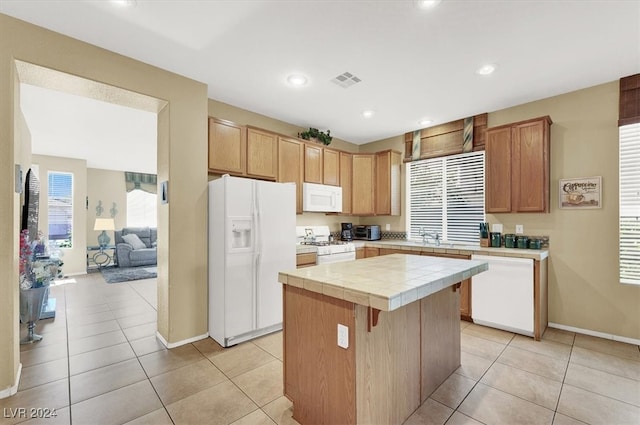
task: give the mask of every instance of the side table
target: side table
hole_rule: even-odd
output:
[[[92,263],[99,268],[106,266],[113,262],[115,265],[115,253],[113,252],[116,248],[115,245],[109,245],[101,246],[87,246],[87,269],[89,269]],[[106,251],[111,250],[111,254]]]

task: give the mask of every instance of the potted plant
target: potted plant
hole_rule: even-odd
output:
[[[326,133],[314,128],[309,128],[309,130],[298,134],[299,138],[306,140],[314,140],[325,145],[329,145],[332,141],[332,137],[328,129]]]

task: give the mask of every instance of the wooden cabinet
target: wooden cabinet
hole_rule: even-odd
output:
[[[374,194],[375,184],[375,170],[376,154],[352,154],[352,161],[353,178],[352,185],[352,215],[373,215],[375,212],[375,198]]]
[[[400,215],[401,206],[400,177],[401,153],[396,151],[389,150],[376,153],[376,174],[375,199],[375,215]]]
[[[296,264],[297,268],[309,267],[312,266],[316,265],[317,258],[317,254],[314,252],[310,252],[312,253],[301,253],[296,255]]]
[[[356,259],[359,259],[366,258],[365,248],[363,247],[358,247],[360,248],[356,248]]]
[[[227,173],[235,175],[244,175],[246,168],[246,128],[229,121],[221,120],[213,118],[209,118],[209,141],[208,164],[209,171],[220,173]]]
[[[471,310],[471,278],[461,281],[460,292],[460,315],[461,319],[468,321],[472,321]],[[461,254],[457,254],[439,253],[423,251],[420,255],[443,257],[447,258],[464,259],[471,259],[470,255]]]
[[[487,138],[485,147],[486,201],[486,212],[490,213],[521,212],[549,212],[550,204],[550,126],[552,122],[549,116],[538,118],[487,129]]]
[[[278,137],[278,165],[279,163],[277,182],[291,182],[296,183],[296,213],[302,214],[302,186],[303,176],[304,154],[304,144],[294,139]]]
[[[340,186],[340,152],[328,149],[324,149],[323,156],[323,184],[336,186]]]
[[[266,179],[275,180],[277,176],[278,156],[278,149],[277,135],[269,132],[254,128],[247,128],[246,155],[246,173],[248,176]]]
[[[353,179],[352,168],[352,154],[344,152],[339,152],[339,173],[340,185],[342,188],[342,197],[343,203],[342,214],[352,214],[352,183]]]
[[[380,252],[379,248],[370,247],[366,247],[364,248],[365,252],[365,258],[375,257],[380,255]]]
[[[304,144],[304,182],[323,184],[323,148],[319,146],[308,144]]]

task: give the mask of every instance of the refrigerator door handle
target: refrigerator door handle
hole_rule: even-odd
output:
[[[260,199],[259,183],[255,182],[253,184],[253,210],[255,235],[254,248],[255,252],[254,261],[253,289],[254,295],[253,302],[255,313],[253,318],[254,322],[254,329],[258,326],[259,309],[260,287],[259,289],[260,263],[260,259],[262,240],[262,235],[260,207],[259,199]]]

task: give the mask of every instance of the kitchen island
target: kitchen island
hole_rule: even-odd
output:
[[[487,262],[400,254],[393,254],[348,262],[332,263],[279,273],[279,280],[283,285],[284,308],[283,329],[284,351],[284,393],[294,404],[294,419],[303,424],[401,424],[453,372],[460,366],[459,282],[488,269]],[[339,325],[343,326],[348,332],[339,331]]]

